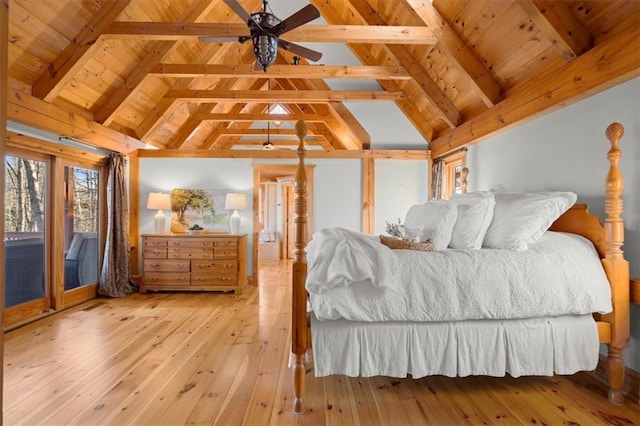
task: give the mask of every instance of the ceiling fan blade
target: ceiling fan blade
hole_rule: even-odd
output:
[[[284,33],[307,23],[319,17],[320,17],[320,13],[316,7],[310,4],[301,9],[297,12],[282,21],[273,27],[272,32],[277,35],[280,35]]]
[[[249,38],[243,39],[245,37],[225,36],[219,36],[215,37],[211,36],[201,36],[197,38],[200,42],[209,43],[214,43],[235,42],[239,41],[242,43],[244,42]]]
[[[224,0],[224,1],[246,24],[253,20],[250,13],[249,13],[239,4],[237,0]]]
[[[289,51],[294,54],[301,56],[315,62],[322,58],[322,53],[302,46],[300,45],[285,41],[280,39],[278,42],[279,47],[283,48],[285,50]]]

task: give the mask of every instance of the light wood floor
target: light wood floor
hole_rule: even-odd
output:
[[[640,422],[640,407],[628,400],[624,409],[607,404],[605,390],[590,376],[582,374],[567,378],[458,378],[432,377],[418,380],[379,378],[363,379],[338,376],[318,380],[308,373],[306,396],[307,414],[298,417],[291,413],[291,374],[287,366],[290,341],[290,284],[289,264],[271,261],[263,266],[260,289],[250,288],[240,296],[218,293],[162,293],[136,294],[123,299],[99,299],[8,333],[5,346],[4,424],[88,425],[99,424],[134,425],[157,424],[246,424],[250,425],[283,424],[413,424],[609,424],[626,425]]]

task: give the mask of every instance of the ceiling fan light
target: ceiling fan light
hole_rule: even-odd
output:
[[[254,51],[254,55],[257,62],[262,66],[264,71],[266,71],[267,67],[271,65],[275,62],[277,51],[278,39],[275,35],[269,34],[261,34],[252,36]]]
[[[263,150],[265,150],[270,151],[275,149],[275,147],[273,143],[269,141],[265,142],[264,142],[262,146],[263,146]]]

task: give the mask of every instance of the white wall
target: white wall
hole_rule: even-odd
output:
[[[625,182],[623,197],[625,204],[624,218],[625,222],[625,257],[630,263],[631,276],[640,277],[640,77],[490,139],[471,147],[468,152],[467,163],[469,170],[469,190],[484,190],[499,185],[516,190],[569,190],[578,193],[578,202],[588,203],[591,212],[604,217],[605,179],[609,165],[606,154],[610,146],[605,136],[605,128],[614,121],[621,123],[626,129],[620,145],[623,155],[620,166]],[[624,352],[627,365],[640,372],[640,306],[631,304],[631,346]]]
[[[374,234],[384,234],[386,222],[395,223],[399,219],[404,222],[406,213],[412,205],[427,202],[428,174],[428,162],[424,160],[375,160],[375,225]]]

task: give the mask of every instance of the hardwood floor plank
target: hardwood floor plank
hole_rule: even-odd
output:
[[[313,377],[313,362],[308,363],[305,397],[306,414],[294,415],[291,410],[292,373],[288,366],[291,338],[291,262],[268,262],[261,268],[260,287],[249,287],[240,295],[221,293],[161,293],[135,294],[119,299],[98,299],[6,333],[4,424],[151,425],[201,425],[222,424],[241,425],[338,424],[371,425],[406,424],[579,424],[587,425],[640,423],[639,405],[627,400],[625,407],[616,407],[606,401],[606,389],[584,372],[573,376],[505,378],[479,377],[455,378],[436,376],[416,380],[383,377],[351,378],[343,376]]]

